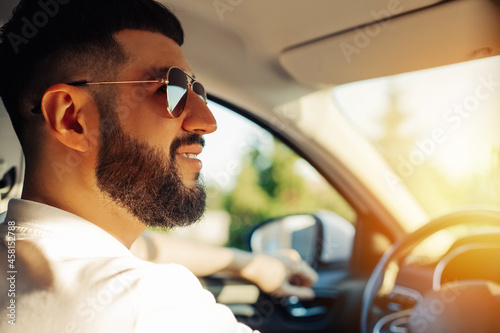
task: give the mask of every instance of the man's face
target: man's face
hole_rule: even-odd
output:
[[[190,224],[200,218],[205,208],[205,192],[199,181],[201,162],[196,157],[202,150],[204,143],[202,135],[213,132],[216,128],[215,120],[203,101],[189,89],[184,111],[179,118],[173,119],[167,116],[164,86],[149,83],[143,84],[118,85],[117,101],[101,101],[100,108],[105,107],[109,117],[101,119],[101,138],[96,170],[97,186],[117,203],[147,225],[172,227]],[[150,80],[174,65],[189,73],[189,68],[178,45],[172,40],[160,34],[142,31],[126,30],[115,35],[117,40],[129,56],[129,60],[117,77],[117,81],[142,80]]]

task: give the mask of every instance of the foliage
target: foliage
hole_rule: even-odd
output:
[[[229,193],[223,194],[222,207],[231,215],[230,236],[228,246],[240,248],[244,248],[244,238],[251,227],[266,219],[287,215],[301,213],[313,213],[321,209],[333,211],[353,222],[354,214],[352,210],[340,195],[334,191],[332,187],[322,179],[318,182],[318,178],[305,175],[298,169],[297,165],[301,159],[285,145],[275,140],[273,144],[272,154],[265,154],[256,147],[252,147],[242,162],[242,167],[235,188]]]

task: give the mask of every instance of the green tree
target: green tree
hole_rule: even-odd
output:
[[[243,165],[235,188],[225,196],[223,201],[224,209],[230,213],[232,220],[230,228],[230,235],[229,246],[241,248],[244,246],[244,238],[250,227],[262,221],[270,218],[299,213],[313,213],[321,209],[334,211],[354,222],[354,212],[337,192],[325,182],[313,182],[298,171],[297,164],[302,159],[281,142],[274,140],[272,154],[267,155],[263,153],[256,147],[252,149],[243,161]]]

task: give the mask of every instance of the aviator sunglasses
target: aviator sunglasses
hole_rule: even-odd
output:
[[[197,81],[194,77],[177,67],[170,67],[167,72],[165,77],[152,80],[132,81],[110,81],[94,82],[80,81],[68,83],[68,85],[76,86],[91,85],[125,84],[150,83],[160,83],[164,85],[164,91],[166,95],[166,107],[169,118],[178,118],[184,110],[187,98],[187,92],[189,88],[203,100],[206,105],[207,101],[207,98],[205,89],[202,84]],[[37,107],[32,110],[35,113],[41,113],[40,107]]]

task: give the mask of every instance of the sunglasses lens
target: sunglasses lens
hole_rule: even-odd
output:
[[[172,67],[168,72],[167,97],[168,108],[171,115],[175,118],[179,117],[183,111],[186,103],[187,97],[187,91],[189,84],[189,79],[185,72],[180,69],[176,67]],[[199,82],[195,81],[192,85],[192,90],[207,104],[207,98],[205,88]]]
[[[206,104],[207,102],[207,98],[205,89],[202,84],[198,83],[200,82],[195,81],[192,87],[192,89]]]
[[[184,109],[185,104],[187,96],[186,92],[188,88],[188,79],[185,73],[181,70],[177,68],[173,67],[168,73],[167,97],[168,99],[167,101],[170,112],[174,117],[179,117]]]

